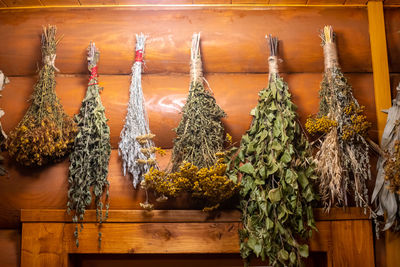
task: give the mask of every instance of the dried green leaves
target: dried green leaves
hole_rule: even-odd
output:
[[[44,27],[42,37],[42,58],[44,65],[39,73],[39,80],[35,85],[32,97],[32,103],[21,121],[18,125],[9,135],[7,142],[7,149],[11,157],[21,164],[27,166],[39,166],[58,161],[70,153],[77,130],[76,126],[72,119],[65,113],[61,104],[55,93],[55,70],[56,46],[58,42],[56,39],[56,26],[50,26]]]
[[[313,201],[317,198],[313,191],[313,183],[316,178],[308,143],[300,128],[296,116],[295,105],[291,102],[287,84],[275,73],[271,73],[268,88],[259,92],[259,103],[251,112],[253,119],[251,127],[242,138],[240,147],[231,173],[239,172],[242,176],[241,203],[243,228],[240,232],[241,243],[240,247],[242,258],[249,260],[252,255],[260,257],[264,260],[269,259],[269,264],[273,266],[301,266],[301,257],[308,257],[308,246],[302,243],[311,235],[312,229],[315,229],[312,206]]]
[[[105,110],[102,104],[99,92],[102,88],[98,86],[97,68],[97,64],[99,57],[99,53],[93,43],[89,47],[89,52],[88,61],[91,74],[87,91],[78,115],[75,116],[75,120],[78,125],[79,130],[74,143],[74,149],[70,156],[69,176],[68,181],[70,186],[68,193],[68,212],[73,211],[73,222],[77,223],[83,220],[86,208],[92,203],[92,195],[94,195],[97,212],[97,219],[100,223],[108,217],[108,212],[109,206],[108,202],[109,190],[109,183],[107,179],[108,169],[108,165],[111,151],[110,138],[110,132],[105,115]],[[106,194],[105,204],[106,212],[104,216],[102,210],[104,206],[102,199],[104,190]],[[77,246],[79,245],[78,238],[78,226],[75,232]]]

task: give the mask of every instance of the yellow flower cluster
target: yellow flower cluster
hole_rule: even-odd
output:
[[[232,197],[239,188],[239,184],[236,184],[225,175],[227,166],[224,162],[224,153],[221,152],[216,154],[218,158],[216,164],[209,168],[201,168],[200,170],[194,165],[188,162],[184,162],[180,167],[179,172],[169,173],[152,168],[150,170],[144,177],[146,188],[155,190],[158,194],[171,197],[174,197],[183,192],[191,192],[193,197],[194,197],[206,200],[208,204],[214,205],[211,208],[206,206],[205,210],[209,210],[218,207],[220,203]]]
[[[349,125],[345,125],[343,131],[342,136],[343,140],[347,140],[353,137],[358,134],[365,137],[367,133],[371,126],[371,124],[363,113],[365,108],[362,106],[358,108],[357,107],[353,102],[344,109],[344,111],[346,114],[351,116],[351,124]]]
[[[315,117],[310,116],[307,120],[305,126],[306,129],[309,133],[314,135],[328,133],[332,128],[337,126],[337,122],[328,118],[327,116]]]
[[[57,161],[65,156],[72,148],[77,130],[75,123],[68,117],[66,117],[62,128],[57,125],[53,120],[43,119],[39,125],[34,121],[25,121],[22,125],[18,125],[15,130],[11,132],[6,144],[9,154],[19,163],[26,166],[30,166],[35,165],[40,166],[52,162]]]
[[[400,142],[398,141],[397,141],[394,146],[395,150],[391,158],[387,160],[384,167],[385,173],[385,179],[390,181],[390,185],[389,187],[391,191],[396,193],[400,195]]]

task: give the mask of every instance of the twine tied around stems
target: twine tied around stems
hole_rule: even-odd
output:
[[[201,56],[200,49],[199,44],[200,46],[200,33],[194,33],[192,39],[191,55],[190,70],[191,82],[202,81],[203,79],[203,74]]]
[[[265,36],[269,43],[270,53],[270,57],[268,58],[269,68],[269,77],[273,76],[271,75],[276,75],[279,73],[278,66],[278,62],[280,61],[277,56],[278,52],[278,42],[279,42],[277,37],[272,37],[272,35],[270,34]]]
[[[324,55],[324,59],[325,71],[339,65],[338,61],[338,57],[336,44],[335,42],[336,37],[334,32],[332,26],[325,26],[320,35],[321,39],[322,39],[322,43]]]
[[[50,55],[46,55],[43,59],[45,65],[48,65],[52,67],[58,72],[61,71],[55,66],[56,54],[48,54]]]

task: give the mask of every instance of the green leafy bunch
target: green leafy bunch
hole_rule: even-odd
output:
[[[73,222],[76,223],[83,220],[86,208],[92,203],[92,193],[94,194],[97,219],[100,223],[108,217],[108,212],[109,206],[108,202],[109,192],[109,183],[107,179],[108,171],[108,165],[111,151],[110,138],[110,132],[105,114],[105,109],[102,104],[99,92],[102,88],[98,84],[98,78],[96,73],[99,54],[93,42],[89,47],[89,69],[92,75],[88,86],[85,98],[83,99],[79,114],[75,116],[75,120],[78,125],[78,133],[75,139],[73,152],[70,155],[70,159],[69,176],[68,180],[69,184],[68,199],[67,207],[69,212],[73,211]],[[106,213],[104,217],[102,210],[104,206],[102,199],[103,191],[106,191],[106,197],[105,201]],[[79,246],[78,235],[78,226],[77,224],[75,233],[76,239],[76,245]],[[101,233],[99,233],[99,242],[101,239]]]
[[[311,235],[312,231],[315,227],[312,205],[317,198],[313,189],[313,184],[316,177],[308,143],[296,118],[296,107],[292,102],[287,83],[275,73],[270,73],[268,87],[259,92],[259,98],[258,105],[251,112],[253,119],[251,127],[242,138],[238,154],[233,163],[234,167],[231,172],[236,172],[242,181],[241,198],[240,207],[242,211],[243,228],[240,232],[240,248],[242,257],[248,262],[252,254],[264,260],[269,259],[269,264],[273,266],[301,266],[301,257],[308,257],[308,245],[304,243]],[[276,61],[277,38],[271,38],[272,54]]]

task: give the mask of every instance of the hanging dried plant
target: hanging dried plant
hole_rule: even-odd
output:
[[[174,141],[174,145],[172,157],[172,170],[162,171],[152,168],[145,176],[145,182],[142,187],[155,190],[164,201],[167,197],[173,197],[183,192],[190,192],[193,197],[205,200],[206,204],[205,210],[211,210],[217,208],[219,204],[233,196],[239,186],[226,175],[227,164],[225,161],[225,153],[223,148],[224,138],[224,129],[222,125],[221,120],[225,115],[224,111],[218,106],[212,93],[204,87],[204,79],[202,71],[202,66],[200,50],[200,34],[194,34],[192,39],[191,60],[191,80],[188,97],[182,111],[182,118],[176,131],[177,136]]]
[[[253,120],[250,128],[242,138],[238,154],[230,171],[242,177],[242,183],[240,207],[242,211],[243,228],[240,232],[240,248],[242,257],[246,260],[247,265],[251,256],[261,257],[263,261],[268,258],[270,266],[302,266],[301,258],[308,257],[309,251],[306,241],[311,235],[312,231],[315,227],[312,205],[317,197],[314,193],[313,184],[316,177],[308,142],[297,120],[296,107],[292,102],[288,86],[278,74],[278,39],[269,36],[271,56],[269,58],[269,80],[268,87],[260,91],[258,104],[251,112]]]
[[[68,181],[70,186],[68,193],[68,212],[73,212],[73,222],[76,223],[76,229],[74,234],[76,238],[76,245],[79,246],[78,233],[78,223],[84,219],[85,209],[92,203],[92,194],[95,196],[96,216],[97,220],[100,224],[107,219],[109,206],[108,200],[109,196],[109,183],[107,179],[108,171],[108,165],[111,151],[110,138],[110,132],[105,115],[105,109],[101,102],[100,93],[101,88],[98,84],[97,66],[99,58],[99,52],[96,48],[94,43],[91,43],[88,49],[88,68],[91,74],[85,98],[83,99],[79,114],[74,117],[79,130],[74,143],[74,148],[70,156],[69,176]],[[102,199],[105,190],[105,214],[103,214],[103,209],[104,205]],[[101,234],[99,231],[99,241],[101,241]]]
[[[4,143],[7,138],[7,136],[2,127],[1,122],[0,123],[0,153],[2,152]],[[5,84],[9,83],[9,80],[8,79],[0,69],[0,91],[2,91],[5,85]],[[2,155],[0,154],[0,176],[4,176],[7,172],[3,164],[4,159]],[[0,111],[0,118],[5,114],[3,110],[1,108]]]
[[[331,26],[325,26],[321,34],[325,60],[325,71],[323,80],[321,84],[319,113],[314,117],[309,118],[306,124],[306,129],[312,134],[322,134],[319,140],[320,146],[315,158],[316,165],[320,176],[319,185],[320,192],[324,206],[327,211],[334,205],[345,206],[349,205],[347,194],[351,191],[354,195],[355,204],[360,207],[368,207],[368,194],[366,185],[366,181],[371,178],[369,157],[368,153],[369,149],[367,133],[371,125],[363,114],[364,107],[359,105],[352,92],[352,88],[343,74],[339,66],[335,41],[335,35]]]
[[[16,128],[10,133],[6,143],[7,149],[11,157],[15,159],[17,163],[27,166],[39,166],[59,161],[68,154],[72,148],[77,129],[75,124],[72,119],[64,111],[59,99],[55,93],[55,71],[59,70],[55,67],[56,51],[56,45],[60,41],[56,39],[56,26],[43,27],[42,42],[42,56],[43,66],[39,73],[39,78],[34,88],[32,98],[32,102],[26,113]]]
[[[392,102],[392,107],[387,111],[388,115],[386,125],[382,137],[381,144],[381,148],[387,153],[386,156],[380,156],[377,163],[377,176],[371,202],[375,204],[377,208],[375,213],[379,216],[385,216],[386,219],[385,224],[382,228],[382,232],[388,229],[395,231],[400,231],[400,118],[400,84],[397,88],[397,96]],[[377,226],[380,231],[380,225],[378,222]]]
[[[121,132],[121,139],[119,143],[119,155],[122,156],[124,176],[127,172],[133,176],[133,184],[135,188],[143,179],[143,175],[149,171],[151,166],[153,166],[157,168],[154,153],[156,149],[152,140],[154,135],[150,133],[148,118],[145,109],[144,100],[141,82],[141,77],[145,47],[146,36],[141,33],[140,35],[136,35],[136,53],[135,62],[132,68],[132,73],[130,89],[130,95],[127,113],[123,130]]]

